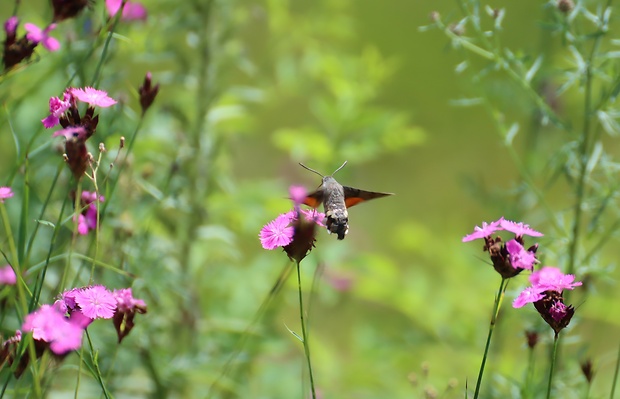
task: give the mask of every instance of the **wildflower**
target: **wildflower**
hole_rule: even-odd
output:
[[[159,83],[152,87],[152,81],[151,83],[152,76],[150,72],[148,72],[145,77],[143,85],[139,87],[140,105],[141,103],[142,113],[144,114],[153,102],[158,92],[159,88]]]
[[[292,186],[289,188],[289,192],[291,200],[297,205],[301,205],[305,200],[307,196],[307,192],[305,188],[302,186]]]
[[[58,40],[50,36],[49,33],[56,28],[56,24],[53,23],[43,30],[34,24],[30,23],[27,23],[23,25],[27,32],[26,37],[27,39],[36,44],[41,43],[48,51],[53,52],[57,51],[60,47]]]
[[[533,303],[535,307],[545,322],[550,325],[557,335],[560,331],[568,325],[574,313],[574,308],[571,306],[565,306],[562,294],[564,289],[573,289],[583,283],[574,281],[574,275],[563,275],[558,268],[552,267],[543,267],[541,270],[533,272],[529,279],[532,286],[525,289],[513,302],[513,307],[519,308],[528,303]]]
[[[533,245],[526,250],[524,247],[523,235],[540,236],[543,234],[530,228],[529,225],[508,221],[502,217],[498,220],[488,224],[483,222],[481,227],[476,226],[473,233],[464,237],[461,241],[466,242],[481,238],[484,239],[485,243],[483,250],[488,252],[495,270],[504,278],[510,278],[515,276],[525,269],[531,270],[534,264],[538,262],[535,255],[538,248],[538,244]],[[493,233],[503,230],[511,232],[515,234],[515,238],[503,244],[501,237],[492,237]]]
[[[52,4],[54,11],[54,15],[53,19],[55,22],[59,22],[63,20],[75,17],[85,8],[89,5],[89,0],[52,0]]]
[[[60,120],[59,118],[71,107],[71,94],[65,91],[64,96],[62,101],[57,97],[50,97],[49,103],[50,115],[42,120],[42,122],[45,128],[50,128],[55,126],[59,124]]]
[[[38,310],[26,316],[21,329],[26,332],[32,332],[34,341],[40,341],[49,343],[49,347],[56,355],[62,355],[79,348],[81,344],[83,329],[77,325],[72,323],[59,311],[55,307],[48,305],[42,305]]]
[[[272,250],[281,246],[289,257],[300,262],[314,246],[315,236],[315,226],[324,226],[323,221],[326,215],[315,210],[303,210],[299,209],[300,202],[306,197],[305,191],[298,187],[292,186],[289,191],[291,197],[294,201],[294,210],[284,214],[279,215],[276,219],[264,226],[259,235],[263,248]]]
[[[0,187],[0,203],[4,203],[4,199],[7,199],[13,197],[14,193],[13,193],[11,188],[9,187],[3,186],[5,187]]]
[[[96,229],[98,217],[97,198],[97,193],[93,192],[83,191],[81,203],[83,207],[87,207],[78,216],[78,234],[85,235],[92,230]],[[103,202],[105,200],[104,196],[99,196],[99,202]]]
[[[18,41],[17,36],[17,29],[19,22],[18,18],[16,16],[12,16],[6,22],[5,20],[4,28],[6,35],[6,39],[4,43],[3,61],[5,69],[9,69],[14,66],[20,63],[22,60],[30,58],[37,44],[32,42],[25,36],[21,37]]]
[[[516,237],[522,237],[523,235],[527,235],[533,237],[538,237],[543,236],[543,234],[530,228],[530,226],[521,222],[517,223],[512,221],[506,220],[502,218],[500,222],[500,227],[504,230],[514,233]]]
[[[504,219],[503,217],[489,224],[485,222],[482,223],[482,227],[475,226],[473,233],[466,236],[462,239],[462,242],[467,242],[472,241],[476,239],[490,237],[494,232],[500,230],[504,230],[500,225]]]
[[[134,320],[136,313],[143,314],[147,312],[147,308],[146,304],[142,299],[134,299],[131,288],[125,288],[127,289],[114,290],[113,295],[116,301],[116,310],[113,317],[113,322],[117,332],[119,343],[128,335],[135,325]]]
[[[116,309],[116,299],[106,287],[99,285],[83,288],[75,293],[75,302],[79,307],[84,316],[94,319],[100,318],[107,319],[112,318]]]
[[[10,265],[6,265],[6,266],[0,268],[0,285],[15,285],[17,281],[16,275],[13,269]]]
[[[147,16],[146,8],[140,3],[130,1],[126,1],[122,11],[121,19],[128,21],[135,20],[145,20]],[[106,8],[110,16],[110,17],[114,17],[119,10],[122,4],[122,0],[106,0],[105,2]]]
[[[87,103],[92,106],[98,106],[104,108],[109,107],[117,103],[117,101],[108,96],[107,92],[100,90],[95,89],[91,87],[87,87],[83,88],[73,88],[70,93],[78,100]]]

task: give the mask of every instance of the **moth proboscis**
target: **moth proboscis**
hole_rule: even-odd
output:
[[[347,164],[346,160],[340,167],[330,175],[326,176],[300,163],[302,167],[322,177],[322,183],[317,190],[307,196],[304,202],[304,204],[316,209],[322,203],[327,220],[326,225],[329,233],[336,233],[339,240],[342,240],[348,232],[348,213],[347,209],[362,202],[377,198],[393,195],[393,193],[375,192],[344,186],[337,182],[333,176]]]

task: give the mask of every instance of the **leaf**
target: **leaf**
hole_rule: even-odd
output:
[[[303,338],[299,336],[296,332],[292,331],[285,323],[285,326],[289,332],[301,342],[303,343],[304,342]]]
[[[39,223],[39,224],[53,228],[55,228],[55,224],[49,221],[43,220],[41,220],[35,219],[35,222]]]

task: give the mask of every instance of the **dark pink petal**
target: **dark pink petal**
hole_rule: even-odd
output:
[[[4,25],[5,32],[7,33],[7,36],[15,35],[16,30],[18,25],[18,18],[15,16],[13,16],[8,19],[7,20]]]
[[[28,40],[34,43],[39,43],[43,38],[43,32],[37,25],[30,23],[25,23],[24,26],[27,32],[26,37]]]
[[[522,307],[526,304],[536,302],[544,297],[543,293],[541,293],[545,291],[541,291],[533,287],[528,287],[522,291],[520,295],[513,301],[513,307],[518,308]]]
[[[294,229],[291,225],[291,217],[287,214],[280,215],[274,220],[263,227],[259,234],[260,240],[263,248],[270,250],[280,247],[284,247],[292,242],[294,233]]]
[[[86,137],[86,130],[83,126],[79,126],[77,127],[69,127],[55,132],[52,136],[53,137],[63,136],[67,139],[76,138],[79,140],[87,138]]]
[[[476,239],[483,238],[490,236],[496,231],[504,229],[500,225],[504,219],[503,217],[498,220],[488,224],[485,222],[482,223],[482,227],[475,226],[473,233],[466,236],[462,239],[462,242],[467,242],[472,241]]]
[[[78,100],[89,104],[93,106],[98,106],[103,108],[111,106],[117,103],[116,101],[108,96],[107,92],[100,90],[95,89],[91,87],[86,87],[82,89],[80,88],[75,88],[71,90],[71,94]]]
[[[307,194],[307,193],[306,189],[302,186],[296,186],[294,185],[289,187],[289,194],[291,199],[296,205],[300,205],[305,201]]]
[[[532,270],[533,266],[537,261],[535,254],[529,251],[525,250],[523,246],[518,242],[514,238],[506,243],[506,248],[510,256],[510,262],[514,269],[519,269],[517,268]]]

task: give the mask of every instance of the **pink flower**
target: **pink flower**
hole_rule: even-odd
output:
[[[325,214],[316,210],[317,209],[311,209],[307,210],[301,210],[301,214],[303,214],[305,218],[308,222],[311,222],[316,224],[321,227],[325,227],[325,224],[323,222],[325,219]],[[293,219],[296,219],[296,215],[294,215]]]
[[[138,309],[142,309],[146,310],[146,304],[143,300],[134,298],[132,292],[131,288],[113,290],[113,295],[116,300],[117,306],[117,312],[126,313],[130,312],[134,312]]]
[[[538,237],[543,236],[543,234],[530,228],[530,226],[521,222],[517,223],[512,221],[502,219],[500,225],[503,230],[509,231],[513,233],[518,237],[522,237],[524,235],[528,235],[534,237]]]
[[[528,287],[522,291],[518,297],[513,301],[513,308],[520,308],[529,303],[533,303],[543,299],[545,295],[538,289],[534,287]]]
[[[510,256],[510,262],[512,266],[516,269],[518,268],[532,270],[533,266],[537,261],[535,254],[529,251],[525,250],[521,244],[514,239],[512,239],[506,243],[506,249]]]
[[[476,239],[488,237],[496,231],[505,229],[499,225],[504,219],[503,217],[498,220],[488,224],[485,222],[482,223],[482,227],[475,226],[473,233],[466,236],[462,239],[462,242],[467,242],[472,241]]]
[[[11,188],[9,187],[0,187],[0,203],[3,203],[5,199],[13,197],[14,193],[13,193]]]
[[[12,16],[5,22],[4,27],[7,36],[15,36],[16,31],[18,24],[19,19],[15,16]]]
[[[88,206],[82,214],[78,215],[78,234],[85,235],[89,233],[89,231],[96,229],[97,225],[97,217],[98,213],[97,202],[97,192],[82,191],[82,204]],[[99,202],[103,202],[105,200],[104,196],[99,196]]]
[[[50,349],[56,354],[61,355],[73,350],[78,349],[81,345],[83,329],[77,325],[72,323],[60,312],[52,306],[48,305],[42,305],[38,310],[26,316],[21,330],[28,332],[33,332],[33,339],[50,343]]]
[[[563,303],[559,301],[555,301],[549,310],[549,313],[553,319],[557,322],[561,321],[565,317],[567,316],[568,311],[568,307]]]
[[[76,127],[72,126],[67,128],[56,131],[51,137],[56,137],[63,136],[68,140],[74,138],[78,141],[86,140],[87,133],[85,128],[81,126]]]
[[[71,105],[70,98],[70,94],[66,93],[65,92],[63,101],[56,97],[51,97],[49,101],[49,107],[50,115],[42,120],[42,122],[45,128],[50,128],[55,126],[59,124],[59,118],[69,109]]]
[[[106,287],[99,285],[95,286],[87,287],[78,291],[75,295],[75,302],[80,308],[83,314],[91,319],[95,319],[99,318],[108,319],[112,318],[116,309],[116,300],[110,291]]]
[[[107,92],[100,90],[95,89],[91,87],[87,87],[83,88],[71,88],[70,93],[78,100],[87,103],[92,106],[98,106],[103,108],[112,106],[117,103],[117,101],[108,96]]]
[[[6,266],[0,268],[0,286],[1,284],[8,285],[15,285],[17,281],[16,275],[13,269],[10,265],[6,265]]]
[[[49,32],[56,28],[56,24],[50,24],[46,29],[42,30],[37,26],[31,23],[25,23],[24,26],[27,32],[26,36],[28,40],[34,43],[41,43],[48,51],[53,52],[57,51],[60,47],[58,40],[50,36],[49,37]]]
[[[135,20],[145,20],[147,16],[146,8],[141,4],[136,2],[126,1],[123,10],[121,18],[126,21]],[[122,4],[122,0],[106,0],[105,3],[108,12],[111,17],[114,17],[120,8]]]
[[[578,286],[582,286],[582,282],[574,282],[575,275],[566,275],[562,273],[559,268],[547,266],[539,270],[532,273],[529,279],[533,287],[535,287],[543,291],[555,291],[560,293],[565,289],[569,289],[571,290]]]
[[[259,236],[263,248],[270,250],[280,247],[284,247],[292,242],[294,233],[294,229],[291,225],[291,219],[288,214],[279,215],[275,220],[270,222],[261,229]]]
[[[305,201],[307,194],[307,193],[306,189],[302,186],[296,186],[294,185],[289,187],[289,194],[291,199],[294,203],[296,205],[301,205]]]

